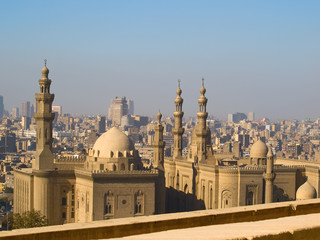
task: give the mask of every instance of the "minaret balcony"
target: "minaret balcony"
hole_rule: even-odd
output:
[[[55,113],[49,113],[45,112],[37,113],[38,112],[34,113],[34,118],[37,120],[46,119],[53,120],[55,117]]]

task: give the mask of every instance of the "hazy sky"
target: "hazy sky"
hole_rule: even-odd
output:
[[[135,114],[148,115],[155,115],[160,108],[164,115],[172,115],[177,82],[180,78],[184,101],[183,109],[186,116],[196,116],[201,78],[204,77],[207,91],[209,114],[219,118],[226,118],[228,113],[254,111],[257,117],[268,117],[272,119],[303,119],[308,116],[314,119],[320,117],[320,66],[320,1],[282,0],[235,0],[205,1],[199,0],[189,1],[165,0],[157,1],[122,0],[80,1],[19,1],[0,1],[0,95],[4,96],[5,108],[10,111],[13,106],[21,107],[21,101],[34,101],[34,95],[38,90],[38,85],[44,58],[48,59],[49,76],[52,80],[52,92],[56,94],[54,105],[62,105],[64,113],[106,114],[112,97],[125,96],[135,101]]]

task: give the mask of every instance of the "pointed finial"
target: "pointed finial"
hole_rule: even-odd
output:
[[[179,78],[178,83],[178,87],[176,91],[176,94],[179,96],[181,96],[182,91],[180,87],[181,80]]]
[[[159,108],[159,111],[157,115],[158,121],[159,126],[161,123],[161,122],[162,115]]]
[[[47,63],[47,59],[44,59],[44,64],[46,68]]]
[[[206,90],[204,86],[204,78],[202,78],[202,86],[200,90],[201,95],[202,95],[203,97],[206,92]]]

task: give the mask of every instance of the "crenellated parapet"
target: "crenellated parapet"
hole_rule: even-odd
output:
[[[109,158],[113,158],[130,157],[134,157],[135,155],[135,150],[127,151],[112,151],[110,150],[106,152],[106,157]],[[100,157],[100,152],[99,150],[89,149],[88,154],[91,157]]]
[[[143,178],[150,177],[155,178],[153,177],[158,177],[159,173],[160,172],[156,169],[148,170],[125,170],[121,171],[121,170],[114,171],[104,170],[90,170],[77,168],[76,170],[75,168],[75,174],[92,178],[100,178],[98,177],[105,178],[129,178],[127,177],[134,178]]]
[[[86,161],[86,156],[59,156],[55,158],[55,163],[69,162],[82,163]]]

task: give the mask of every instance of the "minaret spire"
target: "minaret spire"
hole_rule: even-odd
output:
[[[212,143],[207,143],[207,136],[209,132],[207,128],[206,122],[208,114],[206,111],[207,99],[205,96],[206,90],[204,86],[204,79],[202,79],[202,86],[200,89],[200,93],[201,95],[198,100],[199,108],[199,110],[197,114],[198,118],[198,122],[199,126],[196,130],[196,135],[198,139],[198,142],[200,146],[198,149],[198,161],[204,161],[206,158],[207,149],[207,145],[209,145]]]
[[[161,115],[160,110],[157,115],[158,122],[156,126],[155,127],[155,136],[153,145],[154,149],[154,159],[153,166],[158,169],[164,171],[164,151],[165,143],[163,140],[163,130],[164,128],[161,123],[162,113]]]
[[[274,169],[274,161],[272,149],[270,145],[268,147],[267,160],[267,164],[266,171],[264,175],[265,183],[265,203],[272,203],[273,201],[273,182],[275,178]]]
[[[159,110],[158,115],[157,113],[158,122],[156,126],[155,127],[155,136],[153,144],[154,151],[153,156],[153,164],[154,168],[158,170],[158,175],[157,180],[155,185],[156,189],[155,194],[155,213],[158,214],[165,213],[165,198],[166,192],[165,187],[164,166],[164,151],[165,143],[163,140],[163,131],[164,127],[162,126],[161,121],[162,115]]]
[[[46,66],[47,62],[45,59],[44,63],[45,65],[41,71],[42,77],[39,81],[40,93],[36,93],[35,96],[37,103],[37,110],[34,116],[37,123],[37,127],[36,154],[33,168],[37,170],[49,170],[53,169],[53,161],[52,144],[53,140],[52,135],[52,122],[54,119],[55,115],[52,111],[52,103],[54,98],[54,94],[51,94],[50,91],[51,80],[48,78],[49,70]]]
[[[184,128],[182,128],[182,118],[184,114],[184,112],[182,112],[182,108],[183,100],[181,96],[182,91],[180,87],[180,80],[178,80],[178,87],[176,91],[177,97],[176,95],[175,102],[175,110],[174,114],[175,122],[173,130],[172,129],[174,136],[174,149],[173,156],[174,158],[178,158],[182,157],[182,136],[184,132]]]

